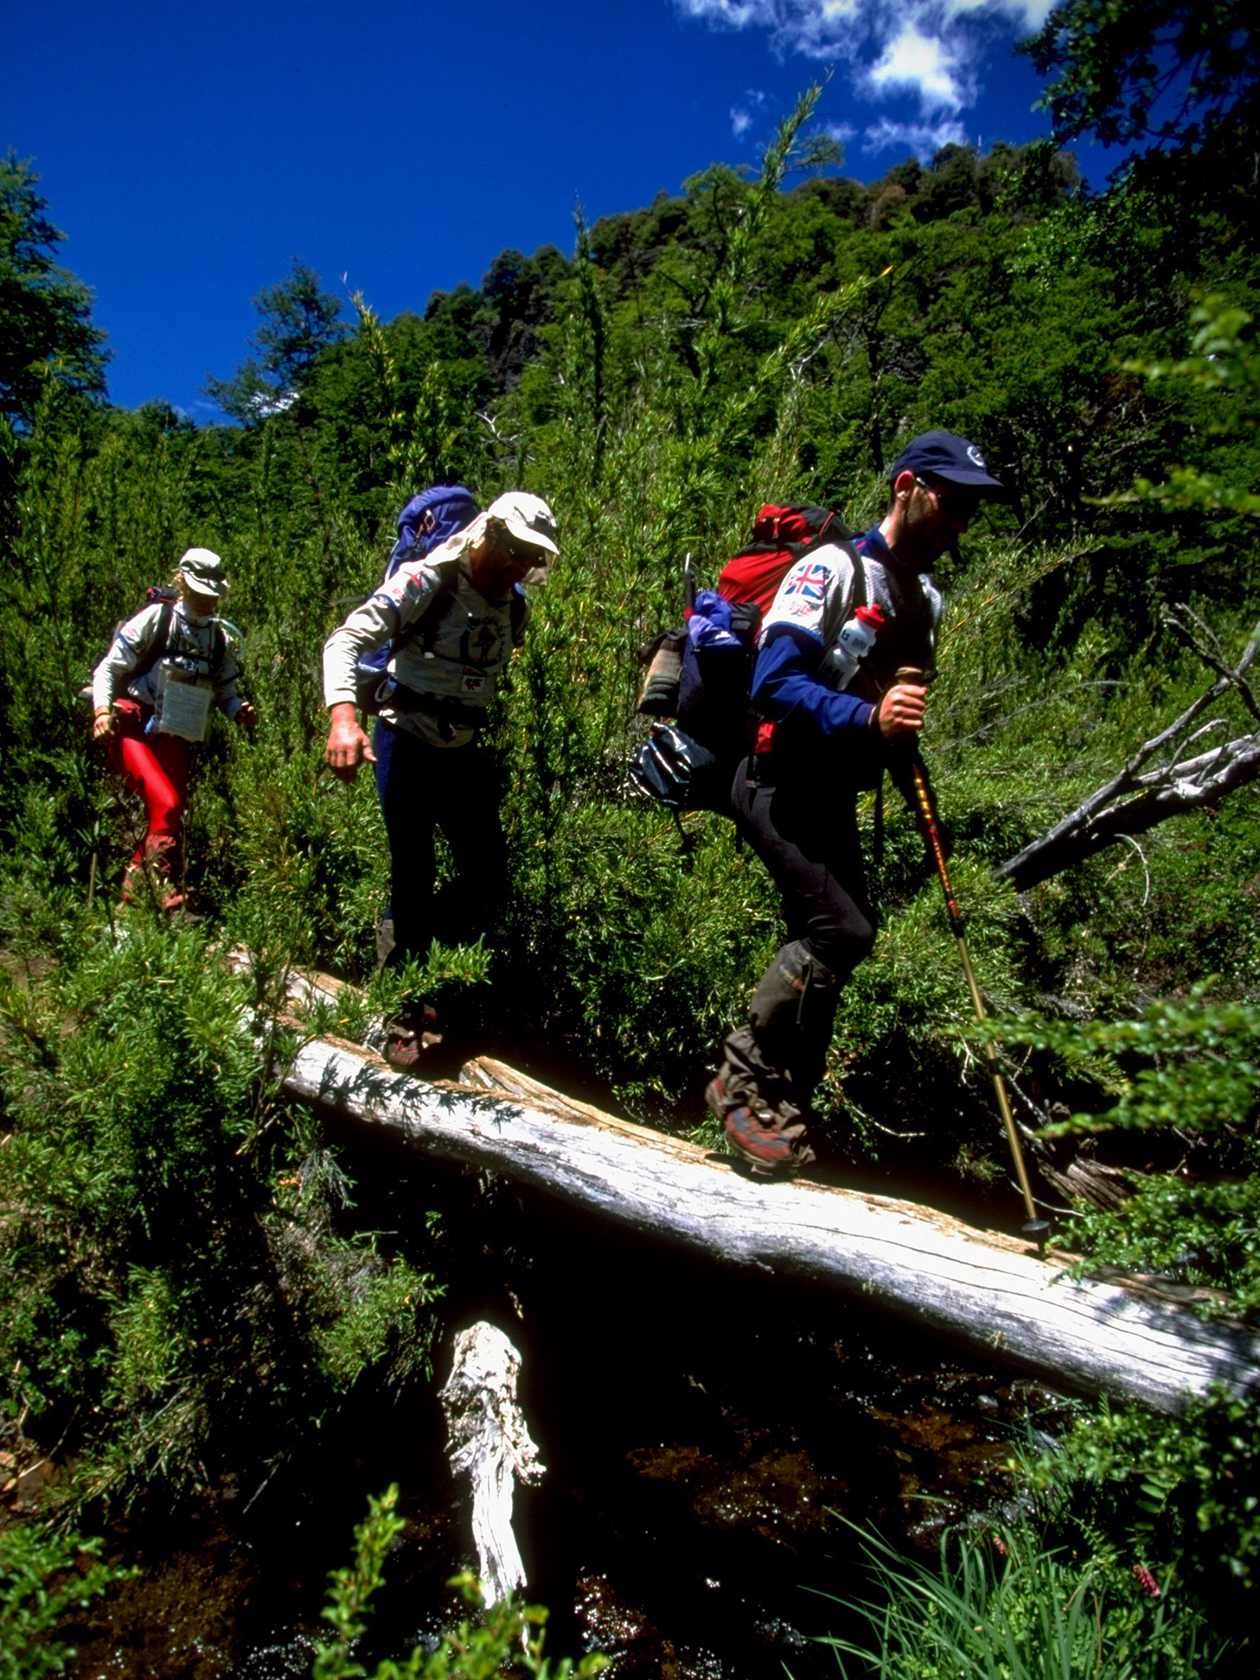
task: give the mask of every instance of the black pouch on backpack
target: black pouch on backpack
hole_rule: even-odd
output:
[[[629,763],[628,776],[633,786],[641,793],[676,812],[706,809],[725,812],[729,806],[729,793],[733,771],[728,761],[720,758],[676,726],[657,723]]]

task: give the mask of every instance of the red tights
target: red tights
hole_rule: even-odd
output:
[[[142,731],[149,712],[130,699],[116,701],[117,724],[107,740],[111,766],[126,778],[128,786],[144,800],[149,828],[132,861],[139,862],[147,856],[172,852],[177,842],[187,796],[190,765],[190,744],[180,737],[155,733],[146,737]]]

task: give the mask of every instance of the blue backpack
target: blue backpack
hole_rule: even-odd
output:
[[[480,511],[470,491],[461,485],[439,483],[410,498],[396,518],[398,538],[390,552],[382,580],[383,586],[405,561],[423,559],[437,547],[468,526]],[[454,569],[444,573],[442,584],[420,618],[387,644],[359,658],[357,683],[359,706],[372,713],[379,709],[377,694],[389,662],[399,648],[419,635],[431,641],[457,583]]]

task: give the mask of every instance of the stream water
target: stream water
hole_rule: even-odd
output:
[[[695,1676],[719,1680],[806,1679],[839,1672],[819,1634],[861,1632],[857,1618],[820,1594],[863,1598],[872,1587],[851,1522],[875,1525],[906,1551],[934,1552],[943,1524],[1010,1499],[1005,1463],[1033,1422],[1053,1427],[1053,1399],[997,1373],[971,1370],[938,1341],[822,1290],[736,1273],[662,1244],[587,1220],[549,1200],[425,1162],[386,1162],[359,1182],[357,1220],[392,1230],[440,1197],[469,1221],[489,1219],[482,1266],[470,1260],[445,1303],[448,1330],[488,1316],[506,1331],[523,1353],[520,1401],[547,1472],[537,1489],[518,1490],[515,1525],[529,1577],[528,1598],[551,1607],[547,1649],[552,1655],[609,1652],[618,1680]],[[458,1616],[448,1577],[474,1564],[467,1487],[454,1483],[443,1456],[444,1425],[432,1385],[417,1384],[396,1401],[359,1391],[261,1487],[227,1488],[212,1513],[146,1522],[117,1536],[116,1552],[142,1568],[76,1630],[78,1680],[293,1680],[309,1672],[328,1570],[347,1561],[368,1496],[397,1480],[407,1529],[390,1556],[361,1661],[403,1657]],[[438,1350],[439,1380],[449,1367],[449,1341]]]

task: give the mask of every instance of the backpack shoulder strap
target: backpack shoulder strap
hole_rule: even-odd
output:
[[[393,646],[395,650],[420,638],[423,654],[431,655],[443,617],[458,589],[458,564],[454,560],[445,562],[438,568],[439,576],[438,586],[420,615],[393,639]]]
[[[167,599],[162,601],[153,642],[127,680],[134,682],[148,675],[156,665],[167,653],[169,644],[174,605],[172,600]]]

